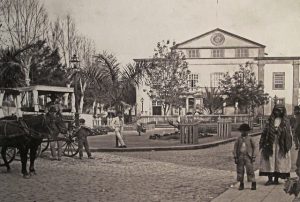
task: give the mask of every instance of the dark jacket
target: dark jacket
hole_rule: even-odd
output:
[[[294,119],[294,123],[290,124],[292,125],[294,140],[296,147],[299,147],[300,143],[300,114],[297,114],[295,118]]]
[[[245,138],[244,136],[244,141],[246,146],[246,150],[247,154],[251,157],[255,157],[255,144],[252,138],[248,136],[246,136]],[[234,145],[234,149],[233,154],[235,158],[238,158],[239,156],[239,154],[243,141],[242,137],[239,137],[236,141]]]

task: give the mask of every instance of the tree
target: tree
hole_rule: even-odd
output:
[[[120,63],[118,63],[117,58],[112,54],[105,52],[96,56],[98,65],[100,69],[101,75],[98,79],[97,86],[97,97],[101,103],[106,104],[113,107],[117,110],[123,111],[125,107],[129,105],[133,106],[135,103],[135,87],[139,85],[143,77],[144,73],[140,64],[129,64],[122,68],[120,67]]]
[[[63,66],[68,72],[69,83],[74,85],[73,86],[77,89],[78,95],[76,95],[76,99],[78,99],[78,111],[81,113],[83,110],[83,106],[89,106],[84,104],[86,90],[91,88],[88,86],[92,85],[98,75],[98,71],[94,61],[94,55],[96,54],[94,41],[87,38],[78,34],[75,22],[71,16],[67,15],[66,17],[62,18],[58,18],[52,23],[50,23],[49,30],[47,37],[47,41],[50,47],[57,49],[58,47],[61,57],[61,62]],[[80,62],[79,68],[75,70],[71,68],[70,62],[71,58],[75,53]],[[77,79],[76,83],[73,83],[75,78]]]
[[[66,76],[67,74],[60,61],[61,59],[57,49],[53,50],[48,46],[45,44],[37,50],[35,52],[35,59],[31,66],[30,76],[32,85],[40,85],[61,86],[66,86],[67,82]]]
[[[226,73],[225,78],[220,81],[220,85],[221,93],[226,96],[225,100],[228,106],[235,106],[235,103],[238,103],[239,108],[244,112],[248,113],[249,109],[253,112],[255,107],[258,107],[268,103],[268,94],[264,92],[264,87],[262,82],[257,82],[255,74],[253,71],[252,63],[247,63],[244,65],[240,65],[240,69],[233,74],[232,76],[228,73]]]
[[[44,40],[47,32],[48,23],[48,19],[46,11],[44,7],[36,0],[2,0],[0,5],[1,21],[2,25],[1,29],[2,33],[1,42],[2,47],[5,46],[11,47],[16,50],[27,46],[31,44],[35,44],[39,40]],[[30,85],[30,70],[33,59],[34,61],[33,55],[31,51],[33,49],[29,49],[20,53],[20,60],[23,73],[24,71],[26,85]]]
[[[157,44],[154,56],[147,67],[144,68],[147,70],[147,76],[146,83],[153,90],[152,99],[160,100],[164,102],[164,114],[167,114],[168,110],[173,106],[181,106],[181,100],[177,98],[182,97],[184,92],[188,91],[187,75],[189,74],[188,65],[185,59],[183,52],[170,48],[170,41],[163,41],[158,43]],[[174,41],[173,46],[176,45]]]
[[[37,41],[36,43],[30,44],[27,45],[22,48],[17,49],[13,47],[8,48],[0,50],[0,74],[1,86],[6,87],[17,87],[26,85],[25,74],[25,73],[21,59],[24,52],[32,51],[32,50],[36,49],[38,50],[43,46],[44,42],[42,41]],[[37,61],[38,61],[38,56],[37,56],[33,58]]]
[[[8,88],[12,88],[16,87],[23,86],[25,85],[24,74],[23,70],[22,72],[22,67],[17,57],[16,51],[12,49],[6,48],[8,49],[4,49],[0,50],[0,87]]]
[[[75,54],[79,56],[80,54],[80,48],[82,47],[82,43],[85,43],[88,39],[79,35],[77,30],[76,25],[73,19],[70,15],[65,16],[67,17],[60,18],[58,17],[55,21],[50,23],[49,26],[47,37],[47,42],[52,49],[54,49],[59,48],[60,54],[62,58],[62,64],[67,68],[71,67],[70,66],[69,62],[70,62],[72,56]],[[90,39],[87,43],[91,42]]]
[[[68,75],[69,73],[68,80],[73,82],[75,78],[76,80],[74,83],[74,87],[78,93],[75,98],[76,99],[78,100],[78,112],[81,113],[83,112],[84,101],[86,89],[88,89],[90,86],[95,85],[98,79],[101,78],[101,73],[98,66],[93,63],[89,64],[91,65],[85,66],[80,66],[76,68],[78,69],[71,69],[73,68],[68,69]]]
[[[205,90],[203,94],[204,97],[203,102],[204,108],[208,110],[209,114],[213,114],[218,112],[219,110],[223,108],[223,106],[224,100],[220,91],[218,88],[210,87],[212,88],[206,87],[205,86]]]

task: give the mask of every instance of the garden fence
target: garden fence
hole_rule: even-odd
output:
[[[188,121],[186,122],[182,122],[184,123],[179,124],[180,134],[180,142],[183,144],[197,144],[198,142],[198,134],[200,123],[198,122],[192,123]]]

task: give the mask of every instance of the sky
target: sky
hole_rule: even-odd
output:
[[[216,28],[220,28],[262,44],[266,46],[266,53],[270,56],[300,56],[300,0],[41,0],[48,11],[50,19],[54,19],[58,16],[62,17],[70,14],[75,20],[79,33],[95,41],[96,47],[99,52],[106,51],[113,53],[123,65],[132,62],[134,58],[147,58],[152,57],[156,43],[163,40],[170,40],[179,43],[200,35]]]

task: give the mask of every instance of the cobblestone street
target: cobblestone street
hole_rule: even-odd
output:
[[[221,146],[200,150],[153,152],[111,153],[94,153],[95,159],[91,160],[85,159],[81,161],[79,159],[67,158],[63,158],[61,162],[40,158],[37,161],[36,168],[39,175],[33,176],[29,179],[23,179],[20,173],[21,166],[19,161],[12,162],[12,173],[8,174],[4,172],[5,168],[1,167],[2,172],[0,178],[2,185],[0,188],[0,195],[1,201],[202,201],[200,202],[210,201],[224,191],[235,182],[235,174],[231,151],[234,143],[230,143]],[[254,139],[258,142],[258,136]]]

